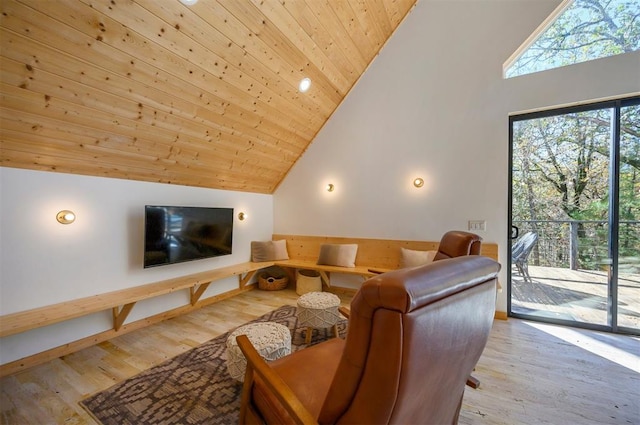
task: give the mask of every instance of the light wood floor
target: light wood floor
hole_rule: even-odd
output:
[[[482,381],[478,390],[467,388],[460,420],[460,424],[640,424],[640,339],[544,325],[535,325],[519,320],[495,321],[491,337],[474,375]],[[193,347],[284,304],[295,305],[296,293],[290,290],[267,292],[255,290],[220,302],[187,315],[139,330],[0,380],[1,395],[0,402],[2,424],[95,424],[78,404],[80,400]],[[350,300],[343,298],[345,306]]]

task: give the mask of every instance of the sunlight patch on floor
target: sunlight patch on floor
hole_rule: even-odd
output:
[[[528,325],[548,334],[558,338],[601,357],[633,371],[640,374],[640,355],[617,348],[593,338],[575,330],[568,328],[537,323],[525,322]],[[638,353],[640,353],[640,342],[638,345]]]

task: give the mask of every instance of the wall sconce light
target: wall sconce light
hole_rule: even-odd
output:
[[[76,217],[75,213],[69,210],[61,210],[63,211],[58,212],[56,216],[57,221],[62,224],[70,224],[74,222],[76,218]]]
[[[238,215],[238,219],[241,221],[245,220],[248,216],[246,213],[242,212],[241,211]]]
[[[414,179],[413,184],[416,188],[419,188],[423,186],[424,184],[424,180],[421,178],[419,177]]]
[[[328,192],[332,192],[336,189],[335,188],[334,184],[328,183],[330,184],[327,184],[326,189]]]

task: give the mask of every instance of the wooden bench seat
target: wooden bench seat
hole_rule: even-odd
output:
[[[331,273],[358,275],[366,279],[379,273],[396,269],[401,267],[401,248],[423,251],[437,250],[440,241],[420,241],[340,237],[273,234],[272,240],[286,240],[289,260],[274,261],[275,265],[285,268],[289,273],[290,278],[295,279],[295,269],[307,269],[319,271],[323,282],[327,287],[331,288]],[[355,262],[355,267],[340,267],[316,264],[322,244],[358,244]],[[481,247],[481,254],[497,261],[498,257],[498,246],[494,243],[483,243]]]
[[[286,260],[274,261],[274,265],[287,269],[291,269],[295,270],[300,269],[314,270],[319,272],[323,283],[328,287],[331,287],[330,278],[330,273],[338,273],[356,275],[363,277],[365,279],[376,275],[382,272],[389,271],[392,269],[365,266],[347,267],[343,267],[324,265],[318,265],[315,261],[290,259]],[[292,273],[290,273],[290,278],[296,280]]]

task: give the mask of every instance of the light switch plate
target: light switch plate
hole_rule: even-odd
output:
[[[486,220],[469,220],[468,225],[468,230],[473,231],[485,231],[486,229]]]

